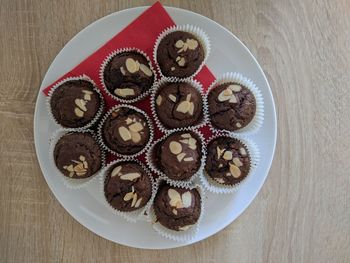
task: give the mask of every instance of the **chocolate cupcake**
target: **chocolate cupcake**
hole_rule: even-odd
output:
[[[102,98],[95,88],[93,83],[87,80],[81,79],[73,79],[65,82],[54,88],[49,99],[50,109],[53,116],[57,123],[67,128],[78,128],[86,126],[94,120],[102,111],[103,103]]]
[[[79,179],[91,177],[93,175],[102,168],[102,152],[99,145],[94,138],[90,133],[75,132],[73,133],[68,133],[62,136],[57,142],[54,148],[54,161],[56,166],[64,176],[75,179]]]
[[[202,151],[202,143],[200,137],[195,133],[191,131],[178,131],[171,134],[156,144],[154,150],[155,162],[156,168],[163,172],[166,176],[173,180],[179,181],[183,180],[187,180],[197,173],[201,165]]]
[[[157,117],[162,125],[167,129],[180,128],[199,124],[203,119],[203,106],[202,97],[200,93],[194,85],[196,83],[186,82],[179,82],[173,83],[169,82],[161,83],[154,97],[154,106]]]
[[[148,121],[144,113],[138,111],[132,107],[128,106],[121,106],[112,110],[107,116],[102,124],[102,126],[99,131],[102,138],[103,143],[109,150],[118,154],[125,155],[132,155],[138,153],[146,147],[150,140],[151,136],[151,132]]]
[[[168,186],[170,185],[162,185],[156,195],[153,206],[155,215],[159,223],[165,227],[169,229],[177,231],[181,231],[188,230],[190,227],[198,222],[201,212],[201,197],[197,189],[190,189]]]
[[[210,141],[207,147],[207,155],[205,167],[205,173],[219,184],[228,185],[232,186],[242,181],[249,174],[251,167],[251,158],[248,151],[247,147],[239,140],[231,137],[222,136],[214,139]]]
[[[244,128],[252,121],[256,113],[257,106],[256,99],[252,91],[243,85],[235,82],[228,82],[214,86],[210,91],[208,95],[209,118],[214,128],[223,129],[230,131],[236,131]]]
[[[114,208],[120,211],[125,211],[127,212],[139,209],[145,206],[152,196],[152,182],[146,170],[141,165],[134,161],[121,161],[123,162],[118,162],[113,165],[107,170],[107,174],[104,183],[104,195],[109,204]]]
[[[103,82],[108,92],[119,99],[126,100],[134,100],[150,90],[154,82],[155,78],[150,62],[147,57],[139,52],[130,50],[118,53],[109,58],[107,63],[103,69]]]
[[[188,27],[193,30],[187,30],[188,28],[181,30],[181,27],[176,27],[168,30],[162,33],[158,39],[155,48],[155,57],[161,72],[165,77],[187,78],[193,76],[203,65],[207,55],[208,51],[209,42],[205,34],[197,28]]]

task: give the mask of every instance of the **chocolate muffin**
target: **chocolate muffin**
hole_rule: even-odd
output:
[[[50,99],[50,103],[51,111],[55,119],[58,123],[64,127],[71,128],[76,128],[85,126],[93,120],[98,112],[100,108],[101,103],[99,94],[95,91],[92,83],[86,80],[71,80],[66,82],[65,82],[56,88],[53,92]]]
[[[251,122],[254,117],[256,110],[256,100],[254,94],[246,87],[237,83],[231,82],[229,83],[221,84],[215,87],[209,92],[208,99],[209,114],[210,120],[212,124],[215,128],[221,129],[225,129],[229,131],[235,131],[241,129],[245,127]]]
[[[203,108],[201,95],[191,84],[184,82],[177,83],[164,83],[159,89],[155,97],[155,109],[158,117],[161,123],[168,129],[175,128],[187,127],[191,125],[195,125],[199,123],[203,117]]]
[[[177,231],[182,231],[187,230],[193,225],[197,223],[201,213],[201,197],[197,189],[189,189],[174,187],[168,185],[164,185],[160,187],[160,188],[155,198],[154,205],[154,211],[158,222],[167,228]]]
[[[242,142],[234,138],[226,137],[218,137],[209,142],[207,149],[207,157],[205,167],[205,173],[217,182],[221,184],[228,185],[234,185],[240,182],[249,174],[250,168],[251,160],[247,149]]]
[[[149,63],[146,57],[139,53],[130,51],[117,54],[108,62],[103,72],[104,82],[107,89],[110,93],[121,99],[128,100],[134,99],[141,95],[152,87],[154,80],[154,75],[152,71]]]
[[[161,40],[158,46],[157,51],[157,56],[156,58],[160,68],[164,76],[171,77],[186,78],[192,76],[198,69],[201,65],[205,58],[205,52],[204,48],[202,44],[196,36],[190,33],[182,31],[176,31],[168,34]]]
[[[61,172],[64,176],[76,179],[87,178],[93,175],[101,168],[102,164],[102,152],[99,146],[96,141],[91,134],[87,133],[75,132],[77,133],[69,133],[64,135],[60,138],[55,146],[54,151],[54,160],[57,167]]]
[[[112,112],[107,118],[103,125],[102,130],[102,137],[105,144],[111,150],[120,154],[129,155],[135,154],[142,150],[146,146],[150,139],[150,129],[148,125],[146,117],[142,114],[131,108],[127,107],[119,107]]]
[[[165,140],[158,143],[155,148],[156,154],[156,166],[165,174],[171,179],[176,180],[187,180],[197,172],[201,164],[201,159],[202,155],[201,151],[202,145],[199,136],[193,132],[189,131],[180,131],[172,134],[168,136]]]
[[[111,206],[120,211],[133,211],[145,206],[151,197],[152,193],[152,183],[150,178],[147,173],[143,168],[143,167],[136,162],[132,161],[123,161],[115,164],[108,169],[104,184],[104,192],[106,199]]]

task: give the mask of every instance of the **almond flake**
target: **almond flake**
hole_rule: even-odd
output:
[[[161,105],[162,101],[162,96],[160,95],[159,94],[156,100],[156,103],[159,107]]]
[[[137,193],[134,193],[133,196],[131,207],[134,207],[136,203],[137,199]]]
[[[126,73],[124,67],[120,67],[120,72],[121,70],[122,75],[126,75]]]
[[[86,105],[86,101],[82,99],[75,99],[75,103],[82,111],[86,112],[87,110]]]
[[[191,134],[187,133],[181,134],[181,137],[184,138],[191,138],[192,137]]]
[[[240,160],[240,159],[236,157],[232,159],[232,162],[238,167],[243,166],[243,164]]]
[[[188,191],[182,194],[182,200],[183,208],[187,208],[191,206],[192,200],[192,193],[191,195],[190,191]]]
[[[131,135],[129,131],[126,127],[122,126],[118,128],[118,130],[119,134],[124,141],[127,141],[131,139]]]
[[[169,145],[169,148],[171,152],[172,153],[176,155],[182,152],[182,147],[180,143],[175,141],[171,141]]]
[[[177,215],[178,213],[176,209],[175,208],[172,210],[173,214]]]
[[[143,130],[143,127],[141,123],[139,122],[135,122],[135,123],[129,126],[129,130],[133,132],[138,132]]]
[[[142,176],[141,175],[140,173],[126,173],[128,174],[124,174],[119,177],[123,180],[126,180],[133,181],[133,180],[138,178]]]
[[[84,113],[80,108],[76,107],[75,107],[74,111],[76,115],[76,116],[81,117],[85,116],[84,115]]]
[[[122,166],[118,166],[116,167],[112,170],[111,177],[113,177],[119,175],[120,172],[122,168]]]
[[[229,85],[228,88],[233,91],[236,92],[237,92],[241,91],[242,87],[240,85],[232,84],[234,85]]]
[[[140,198],[140,200],[139,198],[135,204],[135,208],[138,208],[140,205],[143,198]]]
[[[241,172],[239,168],[235,165],[234,164],[230,164],[230,174],[235,178],[239,178],[241,174]]]
[[[143,64],[140,64],[140,70],[146,75],[150,77],[153,75],[153,74],[149,67]]]
[[[182,101],[181,104],[180,102],[176,109],[176,111],[183,113],[187,113],[189,111],[190,107],[191,107],[190,102],[186,101]]]
[[[188,157],[184,158],[185,163],[186,162],[189,162],[194,160],[193,157]]]
[[[139,71],[140,64],[135,61],[135,60],[131,58],[127,58],[125,63],[126,67],[126,68],[130,73],[134,73],[138,71]]]
[[[126,194],[123,199],[124,201],[128,201],[132,199],[134,195],[133,192],[130,192]]]
[[[232,152],[230,151],[225,151],[224,156],[223,154],[223,159],[228,160],[232,160]]]
[[[118,88],[114,90],[114,93],[119,96],[121,97],[134,96],[135,94],[134,89],[128,88],[124,88],[122,89]]]
[[[177,155],[177,159],[180,163],[182,160],[186,155],[186,153],[181,153]]]
[[[243,156],[245,156],[247,154],[245,149],[242,147],[239,149],[240,154]]]
[[[141,141],[141,136],[139,132],[131,132],[131,140],[135,143],[137,143]]]
[[[176,102],[176,98],[177,100],[176,96],[175,96],[172,94],[171,94],[168,96],[171,101]]]

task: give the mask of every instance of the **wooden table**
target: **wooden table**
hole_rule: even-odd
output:
[[[112,243],[90,232],[73,219],[61,206],[50,191],[41,173],[36,157],[33,139],[33,113],[38,90],[43,77],[53,59],[67,41],[87,25],[99,18],[116,11],[135,6],[150,5],[154,1],[82,1],[0,0],[0,168],[0,262],[248,262],[350,262],[350,40],[350,0],[322,1],[300,0],[288,1],[260,0],[208,1],[163,1],[164,5],[180,7],[202,14],[218,22],[236,34],[249,48],[261,64],[271,84],[278,112],[278,143],[273,165],[267,180],[258,196],[244,213],[226,229],[208,239],[188,247],[162,251],[152,251],[133,249]]]

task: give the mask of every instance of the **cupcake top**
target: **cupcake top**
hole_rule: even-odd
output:
[[[100,148],[98,144],[91,134],[87,133],[82,133],[79,132],[75,133],[69,133],[62,136],[58,141],[55,146],[54,151],[54,160],[57,167],[61,172],[64,176],[76,179],[85,178],[89,177],[93,175],[101,168],[102,164],[102,153]]]
[[[201,213],[201,197],[197,189],[190,189],[174,187],[168,185],[164,185],[160,187],[160,188],[155,198],[154,205],[154,211],[158,222],[167,228],[177,231],[183,231],[189,229],[193,225],[197,223]]]
[[[154,75],[151,69],[148,61],[146,57],[139,53],[130,51],[132,52],[125,52],[117,54],[108,62],[104,69],[103,76],[105,85],[108,91],[115,96],[121,99],[127,100],[131,100],[137,98],[152,87],[154,80]]]
[[[246,147],[242,142],[234,138],[228,137],[218,137],[209,142],[207,149],[207,157],[205,167],[205,173],[217,182],[221,184],[228,185],[232,185],[236,184],[240,182],[249,174],[250,168],[251,160]]]
[[[193,132],[187,131],[179,131],[170,135],[164,140],[160,142],[156,145],[156,165],[158,169],[159,169],[171,179],[176,180],[187,180],[197,172],[201,164],[201,159],[202,155],[201,150],[202,145],[198,135]]]
[[[131,108],[127,107],[119,107],[110,113],[104,123],[102,129],[102,136],[104,144],[111,150],[120,154],[129,155],[135,154],[142,150],[146,146],[150,139],[150,129],[147,123],[146,117],[141,113]]]
[[[203,108],[201,95],[198,90],[188,83],[184,82],[180,82],[178,83],[164,83],[159,89],[155,97],[155,107],[157,115],[160,121],[164,127],[169,129],[174,128],[189,127],[187,126],[198,124],[203,117]]]
[[[141,165],[133,161],[123,161],[115,164],[108,169],[106,178],[104,184],[104,192],[106,199],[111,206],[116,209],[122,211],[133,211],[145,206],[151,197],[152,193],[152,183],[150,178]]]
[[[256,110],[256,100],[254,94],[246,87],[237,83],[229,82],[230,83],[221,84],[215,87],[209,92],[208,99],[209,115],[212,125],[216,128],[221,129],[225,129],[229,131],[235,131],[241,129],[245,127],[251,122],[254,117]]]
[[[157,49],[157,56],[156,58],[160,68],[164,76],[171,77],[186,78],[192,76],[199,68],[204,60],[205,56],[205,52],[204,48],[202,44],[196,36],[190,33],[183,31],[176,31],[168,34],[162,39],[161,39]]]
[[[50,99],[50,105],[51,111],[55,119],[58,123],[64,127],[71,128],[77,128],[82,127],[90,123],[94,119],[100,108],[101,103],[99,94],[94,90],[94,85],[90,82],[86,80],[70,80],[58,86],[53,92]]]

